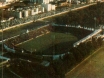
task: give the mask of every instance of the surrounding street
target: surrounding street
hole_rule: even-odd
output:
[[[5,39],[18,35],[25,33],[26,33],[27,29],[29,30],[33,30],[37,28],[41,27],[45,25],[46,25],[48,24],[44,21],[36,21],[38,22],[33,23],[35,22],[27,24],[26,24],[22,26],[17,26],[17,27],[6,30],[3,31],[3,39]],[[0,41],[2,37],[2,32],[0,32]]]
[[[78,65],[69,72],[66,74],[66,78],[104,78],[104,59],[103,61],[104,57],[104,45],[103,47],[95,52],[93,52],[95,53],[91,55]]]

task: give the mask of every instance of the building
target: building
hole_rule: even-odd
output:
[[[11,15],[12,17],[19,18],[27,17],[33,15],[44,12],[44,7],[40,6],[34,7],[36,6],[26,7],[26,6],[22,8],[21,7],[14,9],[10,11],[8,11],[8,15]],[[6,12],[7,12],[7,11],[6,10]]]
[[[27,1],[37,3],[41,4],[43,3],[47,4],[45,3],[49,3],[55,0],[24,0],[22,1]]]
[[[14,2],[14,0],[0,0],[0,2]]]
[[[57,9],[56,8],[56,6],[55,5],[46,3],[47,4],[43,3],[42,6],[44,7],[45,11],[49,11]]]

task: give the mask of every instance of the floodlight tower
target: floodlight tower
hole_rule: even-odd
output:
[[[96,20],[97,20],[95,16],[94,18],[95,22],[94,31],[96,28]]]

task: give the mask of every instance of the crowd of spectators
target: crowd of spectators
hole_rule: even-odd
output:
[[[7,46],[12,47],[18,44],[30,39],[35,38],[38,36],[43,35],[41,34],[46,34],[52,30],[53,29],[49,26],[44,26],[46,27],[41,27],[35,30],[30,31],[24,34],[20,34],[20,35],[10,39],[6,40],[5,43]]]

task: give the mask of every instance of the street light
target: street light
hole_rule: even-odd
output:
[[[94,31],[96,28],[96,17],[94,17],[95,22]]]

